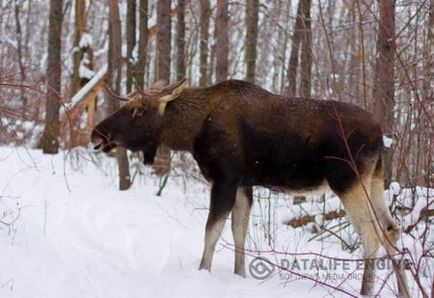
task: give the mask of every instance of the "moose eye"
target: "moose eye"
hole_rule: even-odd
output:
[[[134,108],[132,111],[132,116],[133,118],[138,117],[144,116],[143,115],[144,112],[143,109],[138,108]]]

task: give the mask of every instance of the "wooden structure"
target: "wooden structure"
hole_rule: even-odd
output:
[[[94,125],[94,118],[97,107],[97,97],[103,88],[108,71],[108,67],[106,63],[99,71],[95,73],[94,77],[81,88],[71,99],[70,104],[62,106],[60,113],[60,134],[64,141],[64,146],[67,148],[72,148],[78,146],[87,146],[89,142],[89,135]],[[148,29],[148,41],[156,37],[158,33],[158,28],[155,24]],[[177,7],[171,11],[171,17],[174,17],[178,15],[178,7]],[[87,112],[86,119],[83,119],[84,112]],[[191,1],[186,1],[187,3]]]

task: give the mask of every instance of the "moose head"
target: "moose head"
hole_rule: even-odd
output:
[[[174,84],[164,87],[155,86],[145,92],[139,88],[131,93],[126,97],[122,97],[112,93],[109,89],[105,88],[111,97],[125,102],[118,111],[102,121],[93,129],[91,136],[91,141],[94,145],[94,150],[107,153],[119,146],[134,151],[142,151],[144,155],[144,162],[148,164],[152,163],[157,149],[164,122],[164,114],[167,103],[177,98],[183,91],[186,85],[186,80],[184,79]]]

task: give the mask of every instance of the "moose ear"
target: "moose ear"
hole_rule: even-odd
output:
[[[166,107],[166,105],[168,102],[173,100],[179,97],[185,88],[186,86],[186,80],[185,78],[173,85],[166,88],[168,94],[165,95],[158,98],[159,106],[159,111],[160,115],[163,115]]]

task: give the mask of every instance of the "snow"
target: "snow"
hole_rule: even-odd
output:
[[[23,127],[26,131],[30,131],[34,128],[35,124],[33,122],[29,121],[24,121],[23,126]]]
[[[90,80],[95,74],[96,73],[85,66],[86,65],[81,64],[79,68],[79,76],[80,78],[84,78]]]
[[[385,135],[383,135],[383,143],[386,148],[390,148],[393,143],[393,139]]]
[[[115,160],[104,155],[96,155],[83,148],[52,155],[44,155],[39,151],[24,148],[0,147],[0,220],[9,225],[0,223],[0,265],[0,297],[217,297],[328,297],[347,297],[342,293],[308,280],[297,279],[280,271],[265,280],[254,279],[249,272],[246,280],[233,274],[233,252],[229,219],[214,256],[212,273],[197,270],[201,257],[207,212],[209,191],[208,185],[178,174],[170,178],[162,197],[156,196],[159,180],[150,175],[151,169],[145,167],[143,175],[137,175],[133,186],[129,191],[118,192]],[[314,252],[342,258],[359,258],[362,252],[358,248],[354,255],[341,249],[341,244],[330,238],[326,241],[308,240],[313,236],[303,228],[293,229],[284,224],[284,218],[341,206],[336,198],[328,195],[327,208],[316,198],[311,198],[299,208],[283,195],[260,188],[255,191],[256,195],[248,239],[247,267],[262,249],[261,256],[283,264],[283,255],[269,252],[271,248],[288,253]],[[340,287],[357,296],[360,280],[346,280]],[[392,282],[382,292],[382,297],[392,297],[395,286]],[[354,242],[350,228],[340,234],[345,240]],[[275,220],[264,222],[263,218],[268,212],[275,213]],[[413,238],[403,239],[418,249]],[[379,276],[386,277],[389,272],[381,271]],[[400,196],[409,195],[403,191]],[[427,193],[422,188],[420,194]],[[341,268],[336,273],[344,273]],[[429,290],[430,279],[426,284]]]
[[[389,187],[392,194],[393,193],[394,195],[398,195],[400,192],[401,188],[399,183],[395,181],[394,181],[392,182],[391,182]]]
[[[79,42],[79,48],[82,48],[80,49],[91,47],[93,43],[93,39],[91,35],[89,33],[85,32],[84,32]]]
[[[106,74],[108,69],[108,65],[106,63],[92,78],[89,82],[74,95],[71,99],[66,108],[70,108],[72,107],[80,101],[85,95],[89,93],[91,89],[95,87]],[[62,118],[64,113],[65,113],[65,106],[62,106],[60,112],[60,118]]]
[[[108,51],[109,47],[108,41],[106,41],[101,48],[94,51],[94,58],[96,58],[106,55]]]
[[[137,64],[137,63],[139,59],[139,51],[138,49],[139,45],[140,44],[136,43],[133,49],[130,61],[133,65]]]

